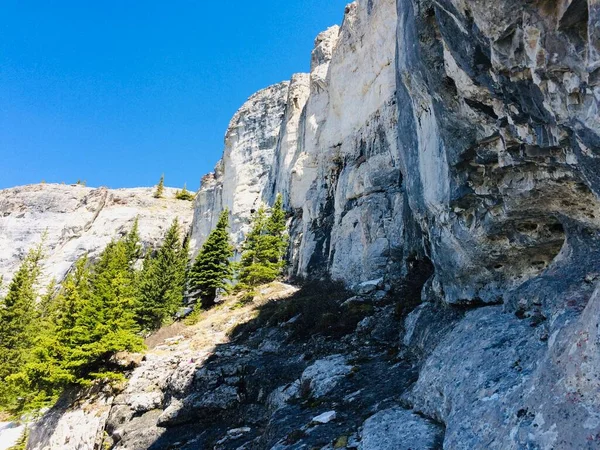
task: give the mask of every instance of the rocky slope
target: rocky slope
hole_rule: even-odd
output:
[[[154,188],[120,189],[116,190],[78,186],[39,184],[0,190],[0,272],[4,277],[5,282],[10,280],[25,254],[34,246],[40,243],[45,234],[44,249],[46,256],[44,263],[44,284],[53,279],[60,281],[78,258],[87,253],[94,258],[112,239],[129,231],[138,216],[140,236],[144,245],[155,245],[159,243],[173,219],[178,218],[185,228],[189,227],[193,214],[191,202],[174,200],[175,189],[165,189],[165,199],[153,199]]]
[[[182,386],[178,375],[155,381],[149,399],[137,413],[135,399],[146,399],[146,388],[134,380],[153,363],[150,357],[133,375],[125,405],[103,409],[107,422],[94,422],[82,431],[89,444],[61,444],[65,448],[91,448],[95,438],[105,432],[109,443],[120,449],[165,448],[298,449],[303,448],[600,449],[600,199],[599,40],[600,7],[595,0],[528,1],[504,0],[360,0],[347,6],[343,24],[317,36],[310,72],[257,93],[237,112],[228,129],[224,156],[214,173],[206,176],[196,201],[192,235],[197,249],[224,207],[231,211],[233,241],[241,242],[253,209],[282,192],[290,213],[290,275],[307,279],[335,278],[354,288],[359,297],[337,296],[331,291],[310,297],[310,307],[288,310],[286,305],[262,307],[251,331],[237,335],[212,359],[184,348],[173,350],[170,366],[186,373]],[[63,415],[72,428],[90,420],[67,419],[88,410],[87,401]],[[357,309],[364,315],[358,323],[338,323]],[[287,331],[297,321],[309,333],[299,338]],[[48,432],[31,448],[43,448],[52,440]],[[260,321],[261,314],[282,320]],[[322,321],[320,327],[311,328],[311,319]],[[322,309],[329,299],[338,306]]]

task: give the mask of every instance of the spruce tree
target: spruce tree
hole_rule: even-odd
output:
[[[215,299],[218,291],[227,289],[228,282],[233,276],[233,272],[231,260],[233,256],[233,248],[230,242],[228,231],[228,222],[229,210],[224,210],[221,214],[218,222],[215,228],[211,232],[202,247],[190,271],[190,290],[194,292],[200,292],[201,306],[205,308],[212,307],[215,303]]]
[[[269,262],[277,266],[280,273],[285,265],[284,259],[288,244],[288,240],[286,232],[287,228],[286,221],[286,215],[283,206],[283,199],[281,194],[278,194],[275,203],[271,209],[271,213],[267,221],[266,227],[267,235],[267,246],[271,252],[269,256]]]
[[[154,194],[154,198],[162,198],[164,193],[164,173],[161,177],[157,186]]]
[[[284,257],[287,246],[286,225],[282,198],[279,194],[269,216],[262,205],[252,218],[252,228],[245,241],[242,248],[242,256],[239,264],[238,283],[239,288],[250,288],[273,281],[280,275],[285,265]]]
[[[36,285],[41,273],[42,248],[41,244],[30,251],[14,276],[8,287],[8,291],[0,306],[0,405],[9,409],[13,406],[19,394],[10,388],[7,378],[21,370],[28,360],[37,330],[37,311],[36,306],[37,296]]]
[[[177,219],[175,219],[168,231],[162,244],[154,257],[145,258],[143,270],[139,280],[139,290],[138,321],[142,328],[150,331],[157,329],[169,318],[173,316],[182,305],[185,285],[185,276],[187,265],[187,255],[188,249],[183,248],[180,239],[180,227]]]
[[[69,351],[69,346],[61,340],[61,331],[72,332],[74,324],[71,320],[61,328],[60,316],[75,314],[77,307],[73,303],[64,301],[74,290],[75,279],[80,279],[81,261],[76,264],[74,271],[68,274],[63,283],[61,291],[56,295],[54,283],[50,285],[38,305],[38,321],[33,345],[28,360],[20,370],[6,379],[7,384],[13,392],[18,392],[19,402],[13,406],[13,412],[19,413],[37,410],[49,405],[55,400],[66,385],[75,381],[67,363],[67,358]]]

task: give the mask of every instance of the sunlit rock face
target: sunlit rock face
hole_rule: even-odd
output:
[[[174,219],[178,218],[183,230],[188,230],[193,214],[192,202],[175,200],[175,189],[165,188],[164,199],[154,199],[154,188],[113,189],[47,184],[40,184],[0,190],[0,270],[5,282],[9,281],[28,251],[42,242],[45,255],[42,286],[52,279],[60,282],[76,260],[87,253],[92,258],[98,255],[110,241],[123,235],[130,230],[137,216],[140,236],[144,246],[157,246]]]
[[[279,138],[288,106],[288,94],[290,90],[290,83],[284,82],[258,92],[247,101],[231,120],[225,138],[225,151],[222,159],[217,165],[213,174],[205,176],[195,203],[195,215],[192,236],[192,245],[198,248],[203,243],[218,219],[220,212],[227,208],[230,213],[230,230],[233,242],[240,245],[248,231],[251,215],[261,204],[263,198],[272,190],[269,174],[281,153],[275,153],[279,146]]]
[[[404,204],[397,141],[397,111],[395,95],[395,44],[396,14],[395,1],[379,1],[377,7],[368,2],[350,4],[347,8],[342,26],[331,27],[316,38],[311,60],[311,73],[294,75],[290,83],[276,85],[251,97],[235,116],[226,134],[225,153],[214,174],[206,177],[197,200],[193,234],[197,247],[202,243],[223,207],[230,209],[233,241],[239,245],[247,231],[250,215],[263,202],[272,203],[277,193],[282,194],[292,217],[290,224],[292,246],[290,250],[291,275],[310,278],[327,275],[349,282],[358,282],[380,277],[386,273],[394,273],[402,251]]]

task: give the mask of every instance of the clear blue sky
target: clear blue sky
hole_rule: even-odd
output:
[[[164,171],[167,186],[181,186],[186,181],[189,188],[196,189],[202,175],[212,170],[223,150],[223,137],[230,118],[242,103],[257,90],[290,77],[295,72],[308,71],[314,38],[321,31],[342,20],[346,0],[161,1],[157,0],[55,1],[2,0],[0,16],[0,188],[45,181],[71,183],[84,178],[90,186],[128,187],[154,185]]]

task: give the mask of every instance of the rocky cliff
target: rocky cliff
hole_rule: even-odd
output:
[[[0,270],[5,282],[9,281],[27,252],[45,238],[43,245],[45,255],[43,285],[53,279],[60,282],[77,259],[87,253],[92,257],[97,256],[112,239],[128,232],[133,225],[135,218],[139,217],[139,230],[142,243],[147,246],[157,246],[173,219],[178,218],[185,228],[189,227],[193,214],[191,202],[174,200],[175,189],[166,188],[164,198],[156,200],[153,196],[154,188],[120,189],[116,190],[63,185],[41,184],[0,190]]]
[[[258,304],[245,329],[213,348],[171,345],[169,363],[150,357],[135,370],[124,397],[89,397],[82,408],[53,410],[49,432],[34,434],[31,448],[41,448],[79,423],[89,424],[76,446],[60,439],[61,448],[89,448],[101,441],[120,449],[164,448],[289,449],[313,448],[410,449],[600,449],[600,200],[599,39],[600,7],[596,0],[527,1],[503,0],[361,0],[347,6],[341,27],[332,27],[317,37],[311,59],[311,71],[253,95],[229,123],[223,159],[205,179],[195,203],[192,237],[198,249],[224,207],[230,210],[234,243],[241,243],[254,208],[282,192],[290,215],[290,275],[295,278],[340,280],[356,292],[337,295],[333,289],[280,303]]]

